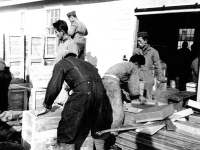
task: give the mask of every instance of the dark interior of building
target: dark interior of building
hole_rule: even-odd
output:
[[[186,40],[190,43],[189,45],[190,51],[193,44],[198,45],[199,49],[196,51],[200,51],[200,22],[199,24],[200,16],[200,12],[190,12],[188,13],[172,13],[164,14],[144,15],[138,16],[139,22],[139,31],[147,31],[149,36],[149,44],[153,47],[159,51],[160,56],[161,60],[167,64],[168,68],[168,79],[174,79],[176,75],[175,74],[177,68],[176,67],[176,61],[177,54],[176,56],[177,49],[181,48],[182,44],[180,43]],[[188,30],[193,29],[193,33],[190,32],[189,34],[193,34],[191,38],[186,38],[180,39],[180,29]],[[198,57],[198,52],[194,53],[191,59]],[[178,44],[178,40],[179,42],[180,40],[179,45]],[[188,36],[190,35],[185,35]]]

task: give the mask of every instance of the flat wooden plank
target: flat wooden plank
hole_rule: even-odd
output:
[[[200,102],[197,102],[193,100],[188,100],[188,102],[186,104],[187,107],[191,107],[191,108],[195,109],[200,112]]]
[[[126,146],[127,144],[130,148],[132,145],[130,144],[133,143],[140,144],[145,147],[149,147],[157,149],[168,150],[179,150],[180,148],[180,147],[167,141],[168,140],[164,140],[164,138],[156,140],[156,139],[152,137],[154,136],[148,136],[145,134],[139,133],[137,134],[136,132],[128,131],[130,132],[123,133],[119,135],[119,137],[125,139],[124,143],[126,140],[127,142],[130,141],[131,143],[126,143]]]
[[[199,148],[200,146],[200,142],[197,143],[190,140],[191,137],[181,138],[180,137],[184,135],[179,134],[179,136],[178,137],[176,132],[171,132],[171,134],[168,134],[168,131],[167,131],[163,129],[162,132],[163,130],[162,134],[159,132],[156,134],[152,136],[145,134],[140,133],[136,133],[135,131],[124,132],[124,133],[119,134],[119,137],[124,138],[124,139],[129,140],[134,143],[136,143],[138,142],[143,144],[144,145],[152,146],[153,148],[164,149],[184,149],[182,150],[188,149],[195,150]],[[176,133],[175,137],[174,135],[173,137],[173,133]]]
[[[174,113],[174,108],[172,104],[171,105],[167,105],[154,107],[147,108],[143,110],[136,114],[134,114],[135,121],[138,122],[144,122],[151,121],[162,120],[171,115]]]
[[[189,122],[177,121],[178,122],[174,122],[174,125],[180,130],[182,130],[189,133],[200,136],[200,125],[198,124]]]
[[[200,113],[196,113],[188,116],[188,121],[190,122],[199,123],[200,125]]]
[[[186,109],[179,112],[174,113],[170,116],[169,117],[172,121],[173,122],[179,119],[190,115],[193,114],[193,110],[189,108],[190,109]],[[139,129],[134,130],[137,132],[139,132],[152,135],[154,134],[164,127],[164,125],[157,125],[159,126],[145,128]],[[131,123],[127,121],[127,125],[129,123]]]

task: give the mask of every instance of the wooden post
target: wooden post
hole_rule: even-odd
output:
[[[200,74],[198,70],[198,84],[197,84],[197,102],[200,102],[200,94],[199,93],[200,92],[200,86],[199,85],[200,84],[200,81],[199,78],[200,78]],[[198,61],[198,68],[200,68],[200,61]],[[200,54],[199,54],[198,60],[200,60]],[[200,70],[200,69],[199,69]]]

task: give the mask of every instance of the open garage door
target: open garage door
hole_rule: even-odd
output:
[[[197,51],[195,48],[195,53],[191,54],[192,60],[199,56],[200,46],[200,11],[194,10],[196,11],[192,11],[193,9],[188,10],[185,12],[181,10],[181,11],[177,9],[177,13],[175,10],[166,10],[167,14],[163,10],[161,14],[161,12],[157,10],[158,11],[152,11],[153,7],[148,13],[148,9],[141,9],[139,12],[139,8],[136,12],[137,17],[139,21],[138,29],[139,33],[141,31],[147,31],[149,35],[149,42],[151,46],[158,50],[161,60],[167,63],[168,69],[168,79],[174,80],[176,78],[176,74],[177,68],[175,67],[177,56],[177,52],[182,46],[183,41],[187,41],[189,45],[189,49],[191,50],[194,45],[199,48],[198,49]],[[187,82],[192,81],[192,77],[189,78]],[[198,101],[200,101],[198,97],[200,96],[199,94],[197,97]]]

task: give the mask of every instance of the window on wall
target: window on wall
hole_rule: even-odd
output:
[[[60,9],[50,9],[52,10],[47,10],[47,26],[46,31],[47,35],[53,35],[54,34],[53,25],[52,24],[58,20],[60,19]]]
[[[179,36],[178,45],[178,49],[182,48],[182,43],[185,41],[189,42],[188,43],[188,48],[191,49],[191,45],[193,44],[194,36],[195,29],[191,28],[186,28],[184,29],[179,29]]]

